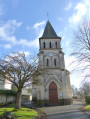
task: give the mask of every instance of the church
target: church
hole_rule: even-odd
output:
[[[71,104],[72,102],[71,86],[70,83],[69,71],[65,69],[64,53],[63,52],[61,46],[61,37],[57,36],[57,35],[50,22],[51,21],[47,21],[47,23],[45,27],[43,35],[39,39],[39,51],[38,55],[39,61],[39,65],[43,67],[42,68],[47,70],[44,76],[38,76],[37,79],[38,77],[41,83],[39,84],[41,85],[33,85],[32,88],[32,101],[36,103],[38,105],[48,106],[51,105],[64,105]]]

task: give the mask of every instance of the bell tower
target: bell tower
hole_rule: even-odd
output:
[[[39,85],[33,85],[32,93],[33,99],[33,101],[37,103],[39,105],[58,105],[71,104],[72,95],[71,94],[71,88],[70,84],[69,71],[68,72],[65,68],[64,53],[62,52],[61,43],[61,37],[57,36],[57,35],[49,21],[47,21],[46,27],[45,27],[43,35],[39,39],[39,51],[38,55],[39,59],[39,66],[43,67],[41,68],[43,69],[47,69],[47,70],[50,74],[45,73],[44,75],[45,75],[44,77],[40,76],[36,77],[39,78],[42,83],[38,86]]]
[[[49,21],[47,23],[43,34],[42,37],[39,38],[39,44],[40,48],[39,57],[39,62],[42,67],[43,65],[43,68],[58,68],[63,69],[65,68],[64,59],[64,53],[62,51],[60,43],[61,41],[61,37],[57,36],[57,35]]]

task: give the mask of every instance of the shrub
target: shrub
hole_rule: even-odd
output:
[[[19,110],[15,108],[13,110],[14,112]]]
[[[90,104],[90,96],[85,96],[85,100],[86,104]]]
[[[72,98],[75,99],[77,99],[77,96],[73,96]]]
[[[3,113],[2,118],[3,119],[17,119],[14,117],[16,117],[14,113],[13,112],[9,112],[7,111]]]
[[[85,107],[85,109],[90,111],[90,105],[89,105]]]
[[[3,94],[7,96],[13,96],[11,95],[16,96],[17,92],[16,91],[8,90],[0,90],[0,94]]]

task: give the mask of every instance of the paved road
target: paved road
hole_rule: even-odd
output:
[[[71,105],[63,106],[59,106],[49,107],[45,107],[44,111],[45,111],[47,115],[47,119],[90,119],[90,117],[86,114],[78,110],[78,108],[82,106],[83,104],[79,102],[77,103],[75,103]]]

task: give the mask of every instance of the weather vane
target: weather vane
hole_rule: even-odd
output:
[[[49,21],[49,15],[47,11],[47,17]]]

